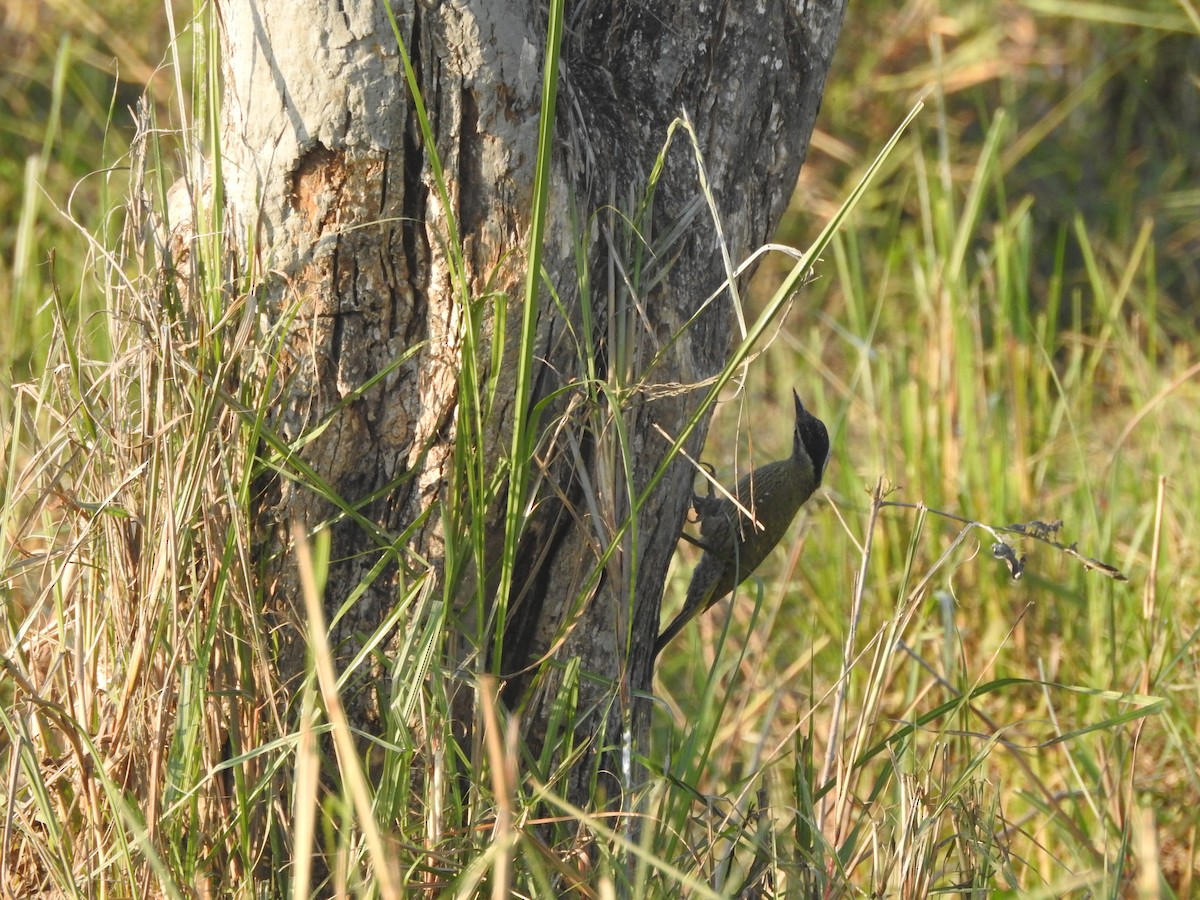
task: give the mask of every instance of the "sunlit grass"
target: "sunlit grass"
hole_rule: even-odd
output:
[[[765,433],[763,422],[786,423],[784,396],[795,385],[833,429],[835,447],[822,502],[805,507],[792,544],[764,566],[761,610],[749,582],[735,606],[728,641],[716,656],[726,617],[717,612],[680,639],[660,684],[684,740],[698,728],[714,734],[713,758],[698,786],[748,815],[757,791],[784,791],[774,807],[784,829],[821,820],[825,842],[810,837],[807,879],[921,893],[953,884],[1058,894],[1081,887],[1109,891],[1128,880],[1187,895],[1196,869],[1195,833],[1184,811],[1200,800],[1195,729],[1195,659],[1194,483],[1186,457],[1167,449],[1195,427],[1195,334],[1178,315],[1179,296],[1163,292],[1162,272],[1187,273],[1188,260],[1165,259],[1154,220],[1116,229],[1094,204],[1102,197],[1133,204],[1119,189],[1064,209],[1060,195],[1020,186],[1021,159],[1067,157],[1074,145],[1030,118],[1023,104],[981,111],[960,101],[967,59],[934,43],[932,57],[908,73],[905,91],[933,87],[929,109],[883,181],[842,230],[746,394],[718,413],[706,457],[720,468],[735,457],[734,440],[785,453],[787,432]],[[1016,557],[1028,555],[1019,581],[993,552],[994,536],[912,508],[873,508],[870,492],[882,478],[891,499],[989,523],[1062,522],[1059,540],[1128,573],[1128,584],[1104,576],[1051,547],[1008,533]],[[848,147],[817,143],[839,155],[810,163],[800,196],[837,196],[811,176],[845,164]],[[792,766],[807,757],[808,792],[831,791],[797,816]],[[940,708],[942,712],[868,762],[862,751]],[[835,104],[830,116],[839,141],[864,128]],[[1102,100],[1102,81],[1068,100],[1077,111]],[[844,715],[835,721],[833,700],[844,689]],[[694,558],[684,549],[678,591]],[[997,94],[1005,95],[1004,72],[991,72]],[[868,54],[853,58],[865,67],[882,63]],[[988,27],[966,15],[964,29]]]
[[[468,686],[486,695],[476,746],[455,749],[450,698],[461,688],[430,659],[439,638],[438,598],[415,578],[393,614],[419,621],[394,665],[428,677],[397,681],[380,737],[361,761],[345,728],[328,646],[314,633],[304,683],[287,694],[269,676],[273,651],[250,556],[254,475],[265,465],[324,492],[267,427],[273,339],[239,315],[254,274],[225,284],[222,241],[199,242],[191,307],[162,286],[156,253],[106,256],[120,245],[125,179],[89,178],[71,206],[63,200],[86,173],[118,161],[159,207],[175,172],[171,146],[123,132],[112,103],[87,100],[68,122],[80,54],[62,41],[39,57],[50,118],[1,122],[7,170],[21,173],[3,237],[4,372],[4,429],[0,747],[8,812],[0,884],[83,896],[101,881],[112,895],[184,896],[195,890],[299,889],[323,882],[349,894],[390,896],[404,886],[469,893],[501,885],[545,896],[576,880],[641,896],[732,894],[754,886],[800,895],[968,893],[1191,895],[1197,866],[1195,810],[1200,801],[1197,526],[1200,480],[1189,457],[1200,396],[1193,324],[1196,154],[1186,137],[1197,86],[1185,76],[1190,3],[1149,8],[1029,0],[1004,6],[968,2],[938,17],[932,4],[851,9],[822,124],[783,235],[803,251],[840,207],[919,95],[927,104],[827,247],[749,371],[745,392],[724,392],[704,457],[728,483],[738,463],[786,453],[790,388],[830,425],[835,447],[823,490],[734,605],[723,604],[688,628],[661,657],[650,782],[637,800],[637,824],[569,807],[548,759],[528,760],[489,680]],[[476,511],[445,519],[465,565],[484,537],[469,530],[493,487],[463,459],[455,477]],[[794,260],[765,264],[747,321],[752,322]],[[683,545],[663,604],[679,603],[695,553]],[[489,387],[470,370],[462,387],[483,408]],[[319,582],[325,561],[320,537],[302,572]],[[295,859],[296,869],[262,871],[262,859]],[[1174,95],[1154,87],[1179,75]]]

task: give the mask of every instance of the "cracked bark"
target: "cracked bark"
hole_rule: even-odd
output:
[[[673,464],[606,565],[598,557],[629,513],[627,496],[641,493],[666,453],[665,433],[679,434],[702,396],[690,387],[718,371],[731,346],[731,309],[722,296],[685,329],[681,328],[724,277],[711,219],[701,205],[692,148],[677,135],[644,234],[653,247],[677,232],[668,258],[649,258],[641,295],[624,292],[613,250],[624,240],[620,214],[633,211],[672,121],[685,110],[693,121],[734,261],[767,239],[786,204],[806,150],[844,10],[844,0],[768,4],[765,12],[721,2],[647,4],[618,0],[579,0],[568,5],[545,266],[560,303],[545,298],[539,312],[535,402],[549,397],[533,480],[537,491],[519,549],[502,662],[509,705],[523,710],[528,736],[536,747],[561,686],[559,661],[578,657],[583,673],[575,702],[591,711],[589,754],[578,768],[576,797],[628,726],[637,747],[645,747],[649,709],[633,698],[648,691],[663,581],[690,495],[693,474],[685,462]],[[439,503],[446,503],[458,412],[463,316],[446,252],[447,226],[383,4],[353,0],[297,16],[287,6],[229,0],[222,4],[225,87],[222,146],[227,204],[237,234],[248,237],[270,277],[259,301],[266,331],[290,320],[279,349],[281,391],[271,425],[290,441],[327,419],[323,432],[303,447],[303,459],[358,510],[355,519],[341,514],[296,483],[276,478],[260,486],[260,521],[276,616],[294,620],[295,589],[285,537],[289,521],[335,522],[326,609],[332,614],[407,528],[412,550],[431,564],[436,590],[462,605],[471,580],[446,585]],[[510,323],[518,321],[538,122],[544,33],[543,3],[456,0],[395,6],[435,133],[473,297],[504,298]],[[333,639],[346,655],[387,616],[412,571],[393,561],[334,627]],[[496,410],[484,423],[492,471],[511,442],[516,340],[511,326],[500,350]],[[629,386],[618,410],[581,387],[588,356],[576,345],[585,305],[601,339],[589,354],[600,379]],[[592,295],[580,296],[573,221],[584,221]],[[351,403],[345,399],[417,343],[415,356]],[[631,458],[627,485],[611,417],[622,416]],[[495,306],[484,306],[482,365],[489,360]],[[366,717],[373,703],[368,682],[353,709]],[[283,669],[299,671],[299,643]],[[503,502],[488,512],[498,533]]]

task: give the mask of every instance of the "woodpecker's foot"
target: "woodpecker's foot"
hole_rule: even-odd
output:
[[[711,513],[715,507],[712,505],[720,501],[714,495],[715,468],[712,464],[702,461],[698,464],[705,469],[710,477],[705,480],[707,491],[705,497],[693,492],[692,503],[690,513],[694,513],[694,518],[689,514],[688,521],[694,524],[702,520],[704,516]]]
[[[702,522],[707,518],[720,512],[728,505],[728,501],[724,498],[712,496],[704,497],[693,496],[693,509],[696,514],[696,521]]]

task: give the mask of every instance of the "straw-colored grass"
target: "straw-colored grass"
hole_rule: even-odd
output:
[[[91,42],[27,43],[13,55],[28,84],[53,100],[45,121],[0,92],[0,160],[8,173],[0,277],[3,450],[0,571],[0,896],[397,895],[416,892],[677,896],[682,882],[695,896],[1190,895],[1196,889],[1200,754],[1199,470],[1190,461],[1200,399],[1194,308],[1198,276],[1196,9],[1190,0],[1141,8],[1053,1],[852,4],[812,151],[779,239],[820,257],[799,292],[777,292],[795,260],[779,253],[761,267],[744,318],[767,325],[747,367],[730,370],[705,454],[721,478],[787,451],[790,388],[829,424],[835,447],[824,487],[754,580],[682,633],[660,658],[648,784],[636,798],[637,826],[568,805],[553,773],[531,764],[487,681],[475,758],[461,758],[451,737],[448,672],[396,684],[396,701],[367,760],[339,711],[338,678],[315,618],[305,680],[284,692],[272,672],[277,637],[261,610],[253,543],[255,479],[268,470],[306,480],[268,428],[274,333],[260,333],[244,302],[256,276],[231,264],[220,235],[197,243],[184,297],[162,270],[167,187],[179,176],[201,182],[189,139],[164,123],[212,121],[212,95],[184,112],[171,104],[193,92],[158,73],[136,134],[90,86],[103,51],[191,66],[98,12]],[[297,536],[311,610],[323,574],[323,543]],[[683,543],[664,600],[664,619],[679,606],[696,551]],[[418,577],[395,615],[432,603]],[[888,153],[879,152],[920,98],[925,105]],[[424,660],[440,634],[417,631],[409,649]]]

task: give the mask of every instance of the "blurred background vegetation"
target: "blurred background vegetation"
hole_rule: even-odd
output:
[[[128,175],[126,155],[133,137],[133,111],[144,93],[163,115],[164,127],[179,127],[169,44],[171,33],[166,6],[155,0],[115,3],[79,4],[50,0],[36,3],[8,3],[0,9],[0,167],[0,355],[5,381],[27,378],[39,369],[51,320],[47,306],[56,273],[64,294],[84,303],[73,313],[81,320],[96,309],[97,293],[78,290],[90,244],[62,212],[99,234],[111,211],[123,204]],[[174,6],[181,23],[189,21],[192,5],[179,3]]]
[[[799,730],[818,747],[811,771],[822,772],[822,748],[832,740],[843,760],[898,727],[997,678],[1038,679],[1058,688],[1010,685],[895,750],[885,778],[869,765],[833,790],[853,797],[838,856],[853,860],[866,835],[903,842],[904,780],[913,778],[945,884],[1004,886],[1056,896],[1072,890],[1141,890],[1148,896],[1191,896],[1200,870],[1194,809],[1200,804],[1199,547],[1196,538],[1200,485],[1188,449],[1200,432],[1196,329],[1200,280],[1200,23],[1193,2],[933,2],[851,3],[814,140],[778,241],[804,248],[841,203],[907,110],[921,98],[926,107],[802,291],[773,345],[747,374],[747,392],[717,411],[705,456],[723,473],[786,452],[787,391],[794,385],[834,428],[826,505],[810,502],[789,552],[778,551],[764,568],[759,610],[746,598],[734,605],[723,652],[724,614],[712,614],[665,653],[660,682],[678,735],[702,721],[716,734],[708,776],[693,772],[712,795],[745,797],[749,785],[777,784],[753,774]],[[1063,523],[1057,540],[1120,567],[1130,581],[1110,581],[1044,544],[1008,537],[1026,567],[1019,581],[991,554],[992,537],[955,521],[900,508],[884,509],[859,583],[871,490],[882,477],[894,499],[998,526],[1028,522]],[[1063,690],[1063,686],[1166,699],[1162,711],[1141,724],[1119,724],[1120,704]],[[982,821],[1005,838],[967,863],[963,838]],[[760,269],[756,284],[768,291],[789,265],[780,258]],[[681,548],[673,595],[677,603],[695,555]],[[886,814],[857,804],[885,781]],[[847,684],[845,720],[831,721],[839,684]],[[906,624],[889,660],[882,648],[898,618]],[[916,883],[883,876],[871,886],[918,890]],[[919,839],[894,852],[893,864],[921,851]],[[1061,735],[1095,726],[1096,732],[1059,744]],[[855,673],[839,682],[847,657]]]
[[[945,872],[970,871],[983,884],[1056,894],[1104,881],[1135,883],[1151,895],[1189,896],[1199,883],[1196,809],[1200,807],[1200,527],[1200,470],[1191,457],[1200,428],[1196,332],[1200,269],[1200,20],[1192,0],[1146,2],[862,0],[851,3],[811,150],[778,241],[803,248],[815,236],[916,101],[926,107],[828,252],[771,345],[749,370],[745,390],[719,409],[705,455],[729,481],[736,466],[784,453],[790,387],[830,424],[836,446],[825,490],[763,572],[762,604],[735,604],[728,635],[746,655],[719,650],[726,614],[714,611],[662,656],[660,746],[675,748],[699,721],[713,737],[708,759],[691,774],[708,796],[784,788],[761,759],[802,736],[820,748],[889,729],[1005,676],[1051,682],[1064,690],[1015,685],[972,700],[974,715],[945,717],[894,752],[890,765],[912,777],[930,815],[931,853]],[[6,4],[0,40],[0,410],[7,421],[12,385],[43,371],[55,288],[65,316],[102,344],[104,329],[88,327],[105,298],[88,284],[90,257],[124,201],[134,106],[145,91],[162,128],[177,128],[189,53],[168,46],[193,9],[154,1],[79,3]],[[890,497],[991,524],[1062,520],[1059,540],[1124,571],[1127,583],[1104,578],[1051,546],[1012,539],[1029,561],[1019,582],[990,554],[990,541],[958,522],[899,507],[884,508],[860,579],[871,487],[881,478],[898,490]],[[838,849],[848,869],[874,830],[904,812],[887,788],[875,810],[865,803],[845,814],[859,838]],[[854,621],[861,650],[911,602],[911,617],[881,663],[843,647]],[[987,864],[968,865],[959,837],[981,820],[1002,847]],[[684,547],[666,597],[667,614],[680,602],[694,554]],[[1156,716],[1125,722],[1123,695],[1162,700]],[[787,267],[773,258],[760,268],[755,285],[767,292]],[[839,684],[848,690],[840,722],[829,711]],[[871,789],[847,783],[838,796],[864,796]],[[865,671],[842,681],[848,657]]]

